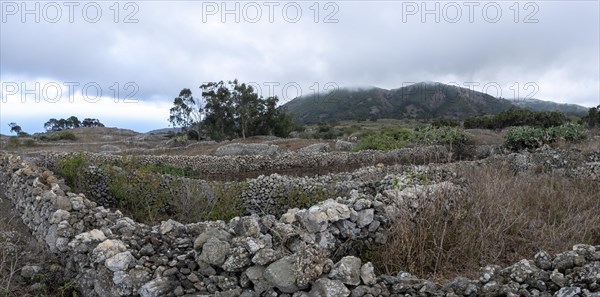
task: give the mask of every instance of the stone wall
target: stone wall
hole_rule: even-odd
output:
[[[0,154],[0,180],[8,198],[12,200],[25,223],[36,237],[46,242],[50,250],[60,256],[67,271],[74,276],[85,296],[378,296],[460,296],[489,295],[518,296],[600,296],[600,246],[577,245],[572,250],[553,256],[540,251],[533,260],[524,260],[506,268],[494,266],[483,267],[478,281],[459,278],[441,287],[427,280],[420,280],[406,273],[376,276],[371,265],[354,256],[362,247],[383,243],[387,240],[386,229],[400,209],[417,207],[419,199],[435,199],[438,189],[460,191],[461,187],[447,181],[425,185],[414,184],[412,175],[387,176],[373,194],[354,190],[347,196],[321,202],[307,209],[291,209],[279,217],[270,215],[235,218],[229,222],[215,221],[183,224],[170,220],[155,226],[141,224],[96,204],[85,197],[68,192],[62,181],[44,168],[31,166],[18,157]],[[416,174],[428,168],[414,167]]]
[[[373,166],[380,163],[387,164],[426,164],[434,162],[446,162],[450,160],[462,160],[481,159],[500,152],[501,148],[494,146],[463,146],[460,151],[450,152],[445,146],[423,146],[425,147],[402,148],[386,152],[369,150],[356,152],[304,153],[286,152],[272,156],[256,155],[220,156],[200,155],[196,156],[148,155],[135,155],[135,161],[144,164],[161,164],[181,168],[188,168],[205,175],[207,179],[242,174],[247,175],[252,173],[256,176],[263,174],[277,173],[295,170],[318,173],[325,171],[331,172],[338,168],[344,171],[365,166]],[[111,154],[93,153],[85,152],[84,157],[93,163],[114,162],[128,160],[132,157]],[[48,153],[41,156],[40,165],[47,167],[59,160],[80,153]]]

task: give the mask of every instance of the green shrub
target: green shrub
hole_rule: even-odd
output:
[[[369,132],[363,133],[361,139],[354,149],[357,151],[368,149],[387,151],[403,147],[409,144],[432,145],[442,145],[457,146],[466,144],[472,140],[473,136],[462,129],[457,127],[441,127],[437,128],[429,126],[427,127],[417,128],[413,131],[401,128],[390,128],[377,132]]]
[[[65,178],[66,183],[76,192],[85,192],[85,171],[89,165],[83,154],[77,154],[79,155],[72,156],[59,161],[56,167],[56,170],[58,174]]]
[[[370,149],[375,150],[388,151],[406,146],[413,137],[413,132],[409,130],[400,128],[389,128],[378,132],[369,131],[362,133],[360,141],[357,144],[353,150],[357,151]]]
[[[587,131],[583,126],[575,124],[566,124],[560,126],[549,128],[549,134],[555,139],[561,139],[570,142],[575,143],[583,141],[587,138]]]
[[[473,136],[460,128],[454,127],[441,127],[437,128],[429,126],[424,128],[415,129],[414,138],[413,136],[412,142],[416,144],[435,145],[444,145],[457,146],[466,144],[472,140]]]
[[[370,149],[375,150],[387,151],[399,148],[405,146],[406,142],[401,140],[395,139],[391,136],[383,133],[378,133],[380,134],[375,134],[364,137],[358,142],[354,149],[357,151]]]
[[[527,126],[522,126],[518,127],[511,127],[507,129],[505,137],[505,145],[509,148],[514,150],[518,150],[526,148],[535,148],[540,147],[544,144],[550,142],[550,136],[545,129]]]
[[[205,213],[200,215],[201,220],[222,220],[227,221],[237,216],[241,216],[245,214],[245,209],[244,204],[241,198],[241,193],[246,189],[247,184],[243,182],[236,183],[234,182],[230,183],[213,183],[214,200],[209,205]],[[206,204],[205,200],[199,205]]]
[[[525,109],[514,107],[495,115],[478,116],[469,118],[464,121],[464,127],[468,129],[476,128],[489,129],[501,129],[512,126],[530,126],[547,128],[562,125],[568,122],[568,118],[564,113],[556,111],[552,111],[536,112]]]
[[[505,137],[505,146],[513,150],[528,149],[532,149],[540,147],[545,144],[549,144],[558,140],[561,140],[573,143],[579,142],[584,140],[588,137],[586,131],[582,126],[575,124],[566,124],[564,125],[548,128],[547,129],[527,126],[515,127],[511,127],[507,129]]]
[[[75,134],[73,132],[64,130],[60,131],[52,132],[48,134],[37,134],[35,135],[39,140],[44,141],[49,141],[70,140],[76,140],[77,138]]]

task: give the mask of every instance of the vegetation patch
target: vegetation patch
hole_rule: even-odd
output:
[[[576,124],[566,124],[557,127],[543,128],[526,126],[518,127],[511,127],[507,129],[505,137],[505,146],[513,150],[528,149],[532,149],[540,147],[546,144],[554,143],[559,140],[571,143],[577,143],[587,139],[587,132],[584,127]]]
[[[484,167],[474,167],[459,174],[466,178],[468,190],[457,196],[455,191],[451,193],[437,192],[433,201],[421,200],[424,204],[417,216],[411,215],[410,209],[406,209],[394,219],[389,239],[386,244],[371,251],[368,255],[381,272],[391,274],[404,270],[423,278],[449,279],[459,276],[475,277],[479,267],[486,264],[508,265],[525,257],[532,258],[535,253],[542,250],[552,253],[568,250],[575,244],[584,243],[595,245],[600,244],[600,200],[596,199],[600,184],[581,179],[572,179],[545,173],[516,175],[508,168],[492,165]]]
[[[464,127],[467,129],[475,129],[479,128],[484,129],[502,129],[513,126],[532,126],[536,127],[547,128],[566,124],[569,120],[564,113],[556,111],[535,112],[527,109],[513,107],[496,115],[488,115],[471,117],[464,120]]]
[[[95,180],[95,175],[90,175],[88,171],[90,163],[86,159],[82,153],[59,161],[55,167],[56,172],[65,178],[65,182],[77,192],[88,193],[92,184],[105,181],[108,194],[115,198],[118,208],[124,213],[141,222],[149,224],[156,224],[163,220],[173,219],[183,222],[195,222],[207,220],[228,220],[236,216],[244,215],[245,209],[240,196],[247,186],[245,182],[214,182],[206,183],[199,180],[184,178],[196,174],[190,169],[173,167],[160,164],[139,164],[134,158],[117,162],[118,166],[113,163],[96,164],[107,177],[105,180]]]
[[[42,141],[54,141],[67,140],[74,141],[72,140],[77,140],[77,136],[71,131],[62,130],[62,131],[51,132],[47,134],[35,134],[34,136],[38,139]]]
[[[466,144],[473,140],[473,136],[466,132],[461,128],[444,126],[436,128],[428,125],[428,127],[418,128],[411,130],[400,128],[390,128],[377,132],[371,132],[365,133],[355,148],[356,151],[368,149],[387,151],[403,147],[409,145],[440,145],[457,146]]]

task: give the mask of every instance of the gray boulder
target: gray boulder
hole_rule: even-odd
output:
[[[335,149],[339,151],[351,151],[354,149],[355,145],[355,143],[350,142],[341,140],[337,140],[335,145]]]
[[[329,152],[331,149],[330,145],[326,143],[317,143],[299,149],[298,152],[303,153],[322,153]]]

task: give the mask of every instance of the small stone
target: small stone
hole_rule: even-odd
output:
[[[167,220],[169,221],[165,221],[161,222],[161,224],[159,228],[160,233],[164,235],[172,231],[177,230],[180,228],[183,228],[183,224],[180,223],[171,219]]]
[[[178,270],[176,267],[171,267],[173,268],[170,268],[164,271],[162,274],[163,277],[167,277],[177,274]]]
[[[574,297],[581,293],[581,288],[577,287],[563,287],[552,296],[555,297]]]
[[[567,251],[569,252],[564,252],[556,255],[556,256],[553,261],[553,265],[554,269],[556,269],[560,272],[565,272],[565,270],[573,268],[575,265],[575,257],[578,255],[573,251]]]
[[[544,270],[548,270],[552,268],[552,257],[548,253],[544,251],[539,251],[534,257],[534,259],[536,264],[539,268]]]
[[[374,209],[366,209],[358,212],[357,225],[360,228],[364,227],[372,223],[373,222],[374,216]]]
[[[177,296],[183,296],[185,294],[184,289],[182,286],[178,286],[173,292],[174,295]]]
[[[41,267],[36,265],[27,265],[22,267],[20,274],[23,278],[29,279],[33,279],[40,270],[41,272]]]

